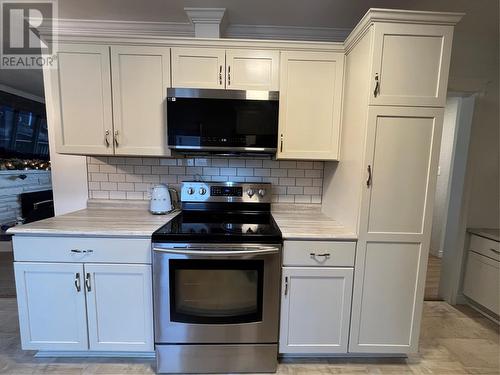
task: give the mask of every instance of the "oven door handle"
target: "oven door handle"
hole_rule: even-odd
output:
[[[273,247],[265,247],[253,249],[245,250],[241,249],[235,250],[224,250],[220,251],[203,248],[171,248],[162,248],[154,247],[153,250],[157,252],[170,253],[174,254],[189,255],[221,256],[235,256],[248,255],[271,254],[275,254],[279,253],[279,248]]]

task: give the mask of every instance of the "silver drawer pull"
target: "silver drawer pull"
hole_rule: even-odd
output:
[[[78,293],[79,292],[81,291],[80,277],[80,273],[76,273],[75,275],[75,279],[74,281],[75,287]]]
[[[497,249],[490,248],[489,250],[495,253],[496,254],[500,255],[500,251],[496,250]]]
[[[91,249],[84,250],[76,249],[71,249],[70,251],[73,253],[82,253],[84,254],[89,253],[93,253],[93,250]]]
[[[323,257],[328,258],[332,255],[329,253],[321,253],[323,254],[310,253],[310,255],[312,258],[319,257]]]

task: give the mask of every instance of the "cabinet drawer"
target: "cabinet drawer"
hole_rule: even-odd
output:
[[[51,237],[21,236],[15,235],[13,238],[14,255],[15,261],[27,261],[34,262],[38,261],[49,262],[73,262],[96,263],[130,263],[151,264],[151,242],[149,239],[127,238],[63,237]]]
[[[463,293],[468,297],[495,313],[500,314],[499,300],[500,290],[500,282],[499,275],[500,263],[496,261],[471,251],[469,251],[464,281],[464,288]]]
[[[470,250],[483,255],[490,258],[500,261],[500,243],[486,238],[475,235],[471,235],[471,239],[469,249]]]
[[[354,265],[356,242],[317,241],[285,241],[284,245],[283,266],[320,266],[353,267]]]

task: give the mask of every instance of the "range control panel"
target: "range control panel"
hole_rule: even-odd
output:
[[[182,183],[181,190],[181,202],[244,202],[267,203],[271,203],[271,183],[247,183],[225,182],[209,182],[187,181]]]

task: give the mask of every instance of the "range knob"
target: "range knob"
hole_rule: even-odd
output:
[[[253,189],[251,188],[247,190],[247,195],[251,198],[255,193]]]
[[[190,195],[192,195],[194,193],[194,189],[191,187],[190,187],[187,189],[187,193]]]
[[[258,193],[260,197],[264,197],[266,193],[266,190],[264,189],[260,189],[259,188]]]
[[[204,195],[206,193],[206,189],[202,187],[199,189],[199,194],[202,195]]]

